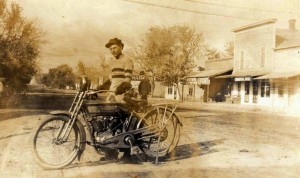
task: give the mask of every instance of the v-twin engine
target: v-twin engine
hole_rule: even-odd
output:
[[[122,125],[119,118],[112,116],[107,117],[105,116],[95,116],[91,122],[93,129],[93,133],[96,141],[101,143],[102,142],[107,139],[113,136],[122,132]]]

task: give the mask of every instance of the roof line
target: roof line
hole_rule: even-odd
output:
[[[199,73],[195,74],[189,76],[186,76],[186,78],[202,78],[215,76],[220,75],[222,74],[233,70],[233,67],[229,67],[231,68],[217,69],[210,69],[202,71],[198,71],[198,72]],[[204,73],[208,71],[213,71],[216,72],[209,75],[209,74],[204,75],[203,73]],[[200,75],[201,74],[203,75]]]
[[[232,57],[223,58],[217,59],[213,59],[207,60],[205,61],[211,62],[218,61],[229,60],[233,60],[234,59],[233,55]]]
[[[252,28],[268,24],[273,23],[274,23],[278,20],[276,19],[269,19],[265,20],[258,22],[250,24],[240,27],[233,29],[232,32],[236,32]]]
[[[279,51],[277,50],[282,50],[294,48],[300,47],[300,45],[293,45],[295,46],[284,47],[278,48],[274,48],[274,50]]]

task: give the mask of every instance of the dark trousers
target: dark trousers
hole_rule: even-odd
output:
[[[143,99],[147,100],[147,96],[149,95],[143,95],[142,94],[141,99]]]

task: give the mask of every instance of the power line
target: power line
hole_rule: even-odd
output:
[[[270,12],[279,13],[289,13],[291,12],[285,11],[277,11],[264,9],[252,8],[240,7],[227,5],[225,4],[219,4],[207,2],[203,2],[198,0],[184,0],[187,1],[196,3],[203,4],[217,6],[221,7],[225,7],[237,9],[243,9],[247,10],[262,11]]]
[[[141,4],[146,5],[157,7],[170,9],[175,10],[187,12],[201,14],[213,16],[216,16],[230,18],[240,19],[251,20],[258,20],[258,19],[243,17],[232,16],[217,14],[212,13],[208,13],[196,10],[190,10],[182,8],[168,6],[155,4],[156,3],[149,3],[143,2],[132,0],[123,0],[125,1],[133,3]]]

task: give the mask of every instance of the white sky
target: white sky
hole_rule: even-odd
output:
[[[204,34],[206,42],[210,45],[221,49],[226,41],[233,40],[233,34],[231,29],[244,25],[266,19],[278,18],[278,28],[288,28],[288,19],[296,18],[298,21],[300,0],[212,0],[106,0],[13,0],[21,5],[24,15],[30,18],[38,18],[41,27],[46,33],[47,44],[43,47],[41,56],[39,60],[43,71],[47,72],[49,68],[53,68],[60,64],[68,64],[75,67],[79,59],[90,64],[97,64],[100,57],[110,53],[104,46],[109,39],[116,37],[120,38],[124,41],[126,49],[126,44],[141,40],[145,32],[152,26],[170,26],[176,24],[183,24],[192,26],[199,32]]]

